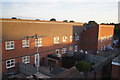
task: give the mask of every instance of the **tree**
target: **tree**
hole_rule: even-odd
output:
[[[54,18],[50,19],[50,21],[57,21],[55,20],[57,19]]]
[[[94,21],[89,21],[88,24],[91,25],[99,25]]]
[[[40,19],[36,19],[34,20],[38,20]]]
[[[16,17],[12,17],[12,19],[18,19]]]
[[[63,22],[68,22],[68,20],[63,20]]]
[[[68,22],[75,22],[72,20],[70,21]]]
[[[22,20],[20,18],[17,19]]]
[[[83,71],[81,72],[86,72],[91,70],[91,64],[86,61],[80,61],[76,63],[75,66],[80,72]]]

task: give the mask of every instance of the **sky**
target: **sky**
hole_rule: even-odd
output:
[[[0,3],[0,9],[2,9],[0,13],[0,18],[10,18],[14,16],[18,18],[25,19],[34,19],[47,20],[51,20],[49,19],[54,18],[58,21],[69,20],[67,21],[74,20],[76,22],[87,22],[93,20],[91,21],[96,21],[98,23],[118,23],[118,4],[119,0],[2,0]]]

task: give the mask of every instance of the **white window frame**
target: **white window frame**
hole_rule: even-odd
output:
[[[69,49],[69,51],[73,51],[73,46],[70,46]]]
[[[103,35],[100,39],[100,43],[101,41],[102,43],[105,38]],[[106,38],[107,38],[107,37],[106,36]]]
[[[35,39],[35,47],[38,47],[36,46],[41,47],[42,45],[42,38],[37,38],[39,39]],[[38,41],[37,42],[37,40],[38,40]]]
[[[106,36],[104,36],[104,40],[106,40]]]
[[[76,35],[75,37],[76,41],[79,40],[79,35]]]
[[[30,63],[30,56],[25,56],[23,57],[22,58],[22,62],[26,64],[29,63]]]
[[[108,41],[110,38],[109,34],[107,37]]]
[[[104,44],[103,49],[104,51],[106,47],[106,46]]]
[[[11,60],[7,60],[6,63],[6,67],[7,69],[15,67],[15,59],[9,59]],[[10,63],[7,62],[10,61]],[[10,66],[8,66],[9,63]],[[11,65],[12,64],[14,65]]]
[[[70,36],[70,41],[73,41],[73,36]]]
[[[29,47],[29,45],[30,41],[28,40],[22,40],[22,47]]]
[[[88,51],[85,51],[85,54],[88,54]]]
[[[55,52],[57,54],[60,54],[60,50],[58,49],[56,49]],[[57,52],[58,52],[59,53],[57,53]]]
[[[63,36],[63,42],[66,42],[67,40],[67,36]]]
[[[14,41],[9,41],[5,42],[6,51],[7,50],[11,50],[15,48]],[[10,48],[8,48],[9,45]],[[13,44],[12,45],[12,43],[13,43]],[[14,47],[11,47],[12,46]]]
[[[54,44],[58,44],[59,42],[59,37],[54,37]]]
[[[112,34],[111,36],[110,34],[110,40],[114,39],[113,38]]]
[[[84,53],[84,52],[81,48],[80,53]]]
[[[78,50],[78,46],[76,44],[74,47],[74,51],[77,52]]]
[[[67,50],[66,48],[62,48],[62,54],[65,54]]]

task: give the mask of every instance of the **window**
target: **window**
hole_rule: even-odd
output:
[[[100,48],[101,52],[103,49],[102,45]]]
[[[75,35],[75,40],[79,40],[79,36],[76,32]]]
[[[59,43],[59,37],[54,37],[54,42],[55,44]]]
[[[15,59],[10,59],[12,60],[7,60],[6,63],[6,68],[10,68],[15,67]]]
[[[106,46],[103,46],[103,50],[105,50]]]
[[[107,37],[107,40],[109,40],[110,36],[109,38],[109,34]]]
[[[22,62],[25,63],[30,63],[30,56],[26,56],[22,57]]]
[[[38,44],[38,47],[42,46],[42,38],[37,38],[39,39],[35,39],[35,46],[36,48]]]
[[[75,44],[74,51],[77,52],[78,48],[77,50],[78,46],[76,45]]]
[[[109,36],[110,38],[111,41],[113,37],[112,35]]]
[[[104,36],[104,40],[106,40],[106,36]]]
[[[62,50],[62,54],[65,54],[66,52],[66,48],[63,48]]]
[[[59,54],[59,49],[57,49],[56,48],[55,53]]]
[[[22,40],[22,46],[25,47],[29,47],[29,40]]]
[[[75,36],[76,40],[79,40],[79,35],[77,35]]]
[[[65,36],[63,36],[63,42],[66,42],[67,41],[67,37]]]
[[[73,51],[73,46],[70,46],[69,49],[71,51]]]
[[[70,36],[70,41],[73,41],[73,36]]]
[[[6,50],[9,50],[14,49],[14,41],[7,41],[6,43],[5,41]]]
[[[84,53],[84,52],[81,48],[80,53]]]
[[[88,51],[85,51],[85,54],[88,54]]]

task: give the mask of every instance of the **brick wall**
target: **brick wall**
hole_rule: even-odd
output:
[[[120,79],[120,66],[114,65],[112,65],[112,78],[114,79],[118,78],[116,79]]]
[[[112,45],[112,39],[109,38],[109,36],[113,37],[114,33],[114,26],[112,25],[99,25],[99,29],[98,38],[98,49],[99,49],[104,46]],[[107,37],[105,38],[101,41],[100,41],[102,37]]]
[[[88,50],[96,50],[97,48],[97,43],[98,39],[97,41],[98,35],[98,27],[94,27],[92,28],[91,28],[87,30],[84,31],[81,35],[82,39],[81,37],[81,43],[82,49],[90,51]]]
[[[2,50],[3,51],[2,58],[3,62],[1,63],[3,64],[2,67],[3,72],[6,72],[7,71],[6,66],[6,60],[13,59],[15,59],[16,64],[19,62],[22,62],[22,57],[25,56],[30,56],[30,63],[32,66],[35,62],[35,56],[34,56],[36,52],[35,44],[35,40],[34,39],[30,39],[30,47],[26,48],[23,48],[22,45],[22,40],[15,40],[15,49],[11,50],[5,50],[5,42],[2,42],[2,47],[3,45]],[[81,45],[80,47],[80,39],[79,41],[75,41],[71,42],[69,38],[69,36],[67,36],[68,38],[66,42],[62,42],[62,36],[60,36],[60,42],[59,44],[55,44],[53,43],[54,37],[50,37],[49,39],[49,37],[45,38],[42,39],[43,45],[42,47],[39,47],[40,58],[40,62],[44,62],[45,65],[46,63],[45,58],[48,54],[52,54],[55,53],[55,50],[58,49],[60,50],[60,54],[62,54],[62,48],[67,48],[67,51],[69,51],[69,47],[72,46],[73,46],[73,49],[75,45],[78,45],[78,49],[80,49]],[[16,67],[18,66],[14,66]]]

